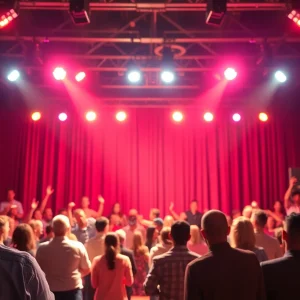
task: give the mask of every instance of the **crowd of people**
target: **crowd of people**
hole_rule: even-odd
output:
[[[248,300],[261,299],[297,299],[297,281],[300,270],[298,266],[300,257],[300,189],[296,187],[297,178],[291,178],[289,187],[284,197],[284,204],[276,200],[272,211],[262,209],[255,201],[241,211],[235,210],[230,217],[218,210],[210,210],[203,214],[198,211],[198,201],[192,200],[189,210],[178,214],[171,203],[168,214],[163,219],[158,208],[151,209],[148,220],[141,217],[136,209],[131,209],[127,215],[123,214],[120,203],[115,203],[108,217],[103,216],[105,202],[102,196],[98,197],[99,207],[97,211],[90,209],[89,197],[81,197],[81,208],[75,209],[75,203],[71,202],[66,209],[61,209],[55,215],[48,205],[49,200],[54,191],[49,185],[41,204],[34,199],[31,204],[31,209],[25,215],[21,203],[15,199],[15,192],[9,189],[7,200],[0,203],[0,299],[112,300],[131,299],[132,295],[141,296],[149,295],[151,300],[185,300],[208,299]]]

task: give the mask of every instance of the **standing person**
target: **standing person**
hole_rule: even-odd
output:
[[[226,217],[221,211],[211,210],[204,214],[202,221],[202,234],[210,248],[210,252],[192,262],[187,266],[185,278],[185,300],[210,300],[214,299],[247,300],[258,300],[265,299],[265,295],[262,272],[258,260],[253,252],[236,249],[231,248],[227,241],[227,236],[230,231]]]
[[[267,213],[268,217],[267,225],[269,233],[270,232],[274,232],[276,228],[284,227],[283,226],[284,219],[285,217],[285,213],[283,205],[281,202],[282,201],[275,201],[274,205],[273,207],[274,211],[266,210],[265,212]]]
[[[34,235],[34,233],[30,225],[23,223],[24,224],[19,224],[15,229],[12,236],[12,247],[20,251],[24,251],[29,253],[30,254],[34,257],[35,257],[36,251],[36,241]]]
[[[295,186],[297,182],[297,178],[295,177],[291,177],[289,182],[289,186],[284,196],[284,205],[286,212],[287,216],[294,212],[295,213],[300,213],[300,189],[297,187],[295,190]]]
[[[123,214],[120,203],[117,202],[113,205],[111,213],[109,217],[111,227],[110,230],[112,231],[116,231],[120,229],[121,229],[127,225],[127,220],[125,215]]]
[[[146,231],[146,240],[145,244],[147,247],[149,251],[150,251],[152,247],[154,247],[157,243],[158,235],[159,235],[158,231],[155,226],[149,226]]]
[[[44,274],[34,258],[27,253],[14,250],[14,249],[3,246],[3,241],[7,239],[9,228],[9,221],[7,216],[0,216],[0,283],[1,287],[0,292],[0,298],[7,300],[23,299],[40,300],[54,300],[54,297],[50,290]]]
[[[182,300],[184,295],[184,276],[186,267],[190,261],[200,257],[195,253],[190,252],[187,247],[187,243],[190,238],[190,225],[184,221],[176,221],[171,228],[171,237],[175,246],[163,255],[157,256],[153,259],[152,267],[151,268],[144,284],[146,294],[151,296],[158,295],[160,300]]]
[[[282,257],[282,252],[280,248],[280,245],[277,239],[274,238],[265,233],[264,231],[267,221],[268,218],[265,212],[261,210],[256,210],[258,211],[253,212],[251,219],[255,232],[256,246],[264,248],[265,251],[269,260],[272,259]]]
[[[15,217],[19,220],[23,218],[24,213],[22,203],[16,200],[15,199],[15,194],[14,190],[8,190],[7,197],[7,201],[5,201],[0,203],[0,215],[8,215],[11,209],[16,209],[16,213]]]
[[[190,227],[190,231],[191,237],[187,244],[188,249],[193,252],[198,253],[196,254],[202,255],[206,254],[208,251],[208,247],[201,235],[199,227],[195,225],[191,225]]]
[[[105,238],[105,254],[101,256],[96,257],[93,262],[91,277],[93,286],[96,290],[94,300],[122,300],[126,299],[125,285],[131,286],[133,282],[133,278],[131,266],[129,258],[123,255],[119,254],[119,241],[118,236],[114,233],[109,233]]]
[[[263,272],[265,285],[267,296],[267,300],[278,300],[299,299],[299,297],[300,260],[300,214],[291,213],[286,219],[286,223],[285,230],[283,232],[283,239],[286,243],[286,249],[287,251],[283,257],[268,261],[261,264]]]
[[[83,196],[81,200],[81,209],[84,211],[87,218],[92,218],[97,219],[97,218],[102,216],[103,213],[105,200],[104,199],[101,195],[98,196],[99,206],[98,211],[96,211],[92,209],[89,208],[90,204],[90,201],[88,197],[87,196]]]
[[[82,300],[82,290],[83,286],[82,282],[82,278],[90,273],[91,264],[86,251],[82,243],[69,240],[66,236],[70,227],[68,217],[61,215],[57,215],[53,220],[53,226],[54,238],[49,242],[44,243],[39,246],[37,253],[36,258],[43,271],[44,271],[51,290],[54,294],[56,300]]]

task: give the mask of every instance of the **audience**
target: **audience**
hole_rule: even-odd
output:
[[[184,221],[176,221],[171,228],[171,237],[175,246],[164,254],[154,258],[151,268],[144,284],[144,287],[147,295],[159,295],[159,300],[182,300],[184,295],[184,275],[187,264],[200,256],[195,253],[190,252],[187,247],[187,243],[190,238],[190,225]]]
[[[268,215],[267,227],[269,232],[273,232],[275,229],[280,228],[283,226],[285,215],[284,207],[281,201],[275,201],[274,205],[273,207],[274,211],[266,210],[266,212]]]
[[[300,190],[297,186],[295,189],[295,186],[297,182],[297,178],[293,177],[291,177],[289,186],[284,196],[284,205],[286,212],[287,216],[288,216],[292,213],[300,213]]]
[[[52,225],[47,225],[45,229],[45,233],[46,233],[45,237],[40,240],[40,243],[43,243],[51,240],[51,238],[52,240],[54,236],[53,229]]]
[[[102,196],[98,196],[99,206],[98,212],[92,209],[89,208],[90,204],[89,198],[87,196],[83,196],[81,200],[81,209],[84,211],[86,218],[92,218],[97,219],[97,218],[102,216],[104,207],[104,203],[105,201],[103,197]]]
[[[68,217],[62,215],[58,215],[52,220],[54,237],[51,241],[42,244],[38,247],[36,258],[43,271],[44,271],[51,290],[54,294],[56,300],[82,300],[82,289],[83,287],[82,278],[90,273],[91,264],[86,251],[82,243],[70,240],[66,237],[70,224]]]
[[[93,286],[96,290],[94,300],[124,300],[124,296],[126,298],[125,285],[131,286],[133,282],[133,277],[131,265],[129,258],[119,253],[119,240],[117,234],[113,233],[108,233],[105,238],[105,254],[101,256],[96,257],[93,262],[91,277]]]
[[[164,221],[160,218],[155,218],[153,221],[154,226],[155,226],[157,231],[159,232],[157,233],[160,233],[164,226]]]
[[[122,212],[120,202],[119,204],[118,202],[113,205],[111,213],[109,217],[110,222],[111,226],[111,231],[115,231],[124,227],[127,225],[127,221],[126,217]]]
[[[24,224],[19,224],[14,231],[12,238],[12,242],[11,243],[14,248],[18,250],[27,252],[33,256],[35,256],[36,252],[36,242],[35,238],[34,233],[31,226],[27,224],[23,223]]]
[[[264,232],[267,221],[267,216],[265,212],[261,210],[256,210],[252,215],[251,220],[255,230],[255,234],[256,244],[259,247],[263,247],[267,255],[268,259],[272,259],[281,257],[282,255],[282,251],[281,251],[279,242],[274,238],[268,235]]]
[[[202,234],[210,249],[209,253],[195,260],[187,266],[185,278],[185,300],[197,300],[201,299],[208,300],[218,299],[243,300],[256,300],[265,299],[265,295],[262,272],[258,261],[254,252],[231,248],[227,241],[227,236],[230,231],[225,214],[216,210],[211,210],[204,214],[202,221]]]
[[[33,219],[29,221],[29,225],[30,225],[33,231],[36,243],[38,244],[40,240],[43,236],[44,231],[43,228],[43,222],[40,220],[35,220]]]
[[[196,254],[202,255],[206,254],[208,251],[208,247],[204,240],[203,239],[200,233],[199,227],[195,225],[191,225],[190,227],[190,231],[191,237],[187,244],[188,249],[193,252],[198,253]]]
[[[154,247],[157,243],[158,235],[159,233],[155,226],[149,226],[146,231],[146,241],[145,245],[146,245],[149,251],[150,251],[152,247]]]
[[[267,296],[267,300],[281,300],[298,299],[299,287],[298,288],[300,273],[300,214],[292,213],[286,219],[285,229],[283,232],[283,239],[285,242],[287,251],[283,257],[268,261],[261,264],[263,272],[266,292]]]
[[[11,210],[14,209],[16,210],[16,214],[15,215],[17,219],[22,219],[24,214],[22,203],[14,199],[15,197],[15,192],[12,190],[8,190],[7,197],[7,201],[4,201],[0,203],[0,215],[8,215]]]
[[[231,246],[234,248],[237,248],[254,252],[259,262],[266,261],[268,258],[266,253],[264,249],[256,246],[256,242],[254,230],[250,220],[244,217],[239,217],[234,220],[231,228],[230,239]]]

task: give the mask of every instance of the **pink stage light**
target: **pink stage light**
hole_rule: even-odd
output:
[[[210,122],[213,121],[214,117],[214,115],[210,112],[206,112],[203,117],[206,122]]]
[[[79,82],[83,80],[86,76],[85,72],[80,72],[76,74],[75,78],[77,82]]]
[[[173,111],[172,117],[175,122],[181,122],[183,119],[183,114],[179,111],[175,111],[174,113]]]
[[[225,79],[230,81],[235,79],[237,77],[237,73],[235,69],[231,68],[227,68],[224,72]]]
[[[37,121],[41,119],[41,113],[39,112],[36,112],[32,113],[31,117],[33,121]]]
[[[116,117],[117,121],[122,122],[126,120],[127,119],[127,115],[126,112],[122,111],[118,111],[120,112],[117,112]]]
[[[58,117],[60,121],[62,121],[63,122],[67,120],[67,114],[65,113],[60,113]]]
[[[97,117],[96,113],[94,111],[90,111],[86,113],[86,120],[90,122],[95,121]]]
[[[241,120],[241,115],[237,113],[235,113],[235,115],[234,113],[232,117],[233,121],[238,122]]]
[[[66,77],[66,72],[62,67],[58,67],[54,69],[53,74],[54,78],[59,81],[62,80],[64,80]]]
[[[259,120],[263,122],[266,122],[268,119],[268,115],[266,113],[262,112],[259,114]]]

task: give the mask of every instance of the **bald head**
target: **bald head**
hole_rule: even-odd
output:
[[[67,232],[70,227],[70,223],[68,217],[67,217],[63,215],[58,215],[54,217],[52,221],[53,233],[54,231],[55,236],[62,236],[66,235]]]
[[[227,236],[229,233],[229,228],[227,220],[225,214],[220,211],[216,210],[211,210],[209,211],[203,215],[201,224],[202,228],[202,233],[204,237],[208,242],[210,245],[213,244],[225,242],[227,241]]]

